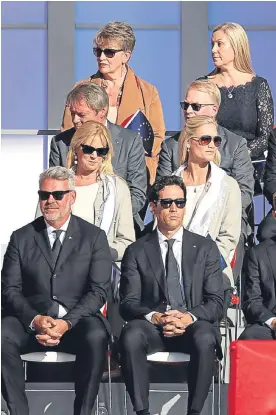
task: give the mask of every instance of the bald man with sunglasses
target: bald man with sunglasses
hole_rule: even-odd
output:
[[[186,191],[182,178],[175,176],[167,176],[160,179],[153,184],[150,195],[150,208],[157,221],[157,228],[129,246],[125,252],[122,263],[122,272],[120,284],[120,309],[122,317],[127,323],[123,329],[120,339],[121,367],[134,410],[139,415],[150,415],[149,400],[149,382],[147,360],[147,355],[159,351],[176,351],[190,354],[189,381],[188,415],[200,415],[207,397],[212,378],[215,353],[221,359],[220,334],[218,326],[223,306],[223,282],[219,251],[214,241],[185,230],[182,225],[185,213]]]

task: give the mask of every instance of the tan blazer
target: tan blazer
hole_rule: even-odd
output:
[[[133,70],[129,66],[125,80],[122,97],[117,116],[116,124],[121,125],[124,120],[135,113],[139,109],[143,112],[151,124],[155,137],[152,152],[152,157],[146,157],[146,164],[149,170],[151,185],[154,181],[158,162],[158,158],[165,135],[165,127],[161,102],[156,87],[136,76]],[[66,130],[73,127],[70,111],[68,107],[65,107],[61,130]],[[97,73],[86,79],[79,81],[75,86],[89,81],[101,85],[102,76],[100,72]]]

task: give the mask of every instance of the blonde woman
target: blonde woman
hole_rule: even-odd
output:
[[[93,52],[97,60],[98,66],[98,72],[79,82],[90,82],[95,83],[105,88],[109,98],[109,109],[107,118],[111,122],[120,125],[124,125],[124,121],[136,113],[137,110],[141,110],[148,120],[153,130],[154,135],[154,139],[151,156],[146,153],[146,162],[150,175],[150,182],[153,183],[155,176],[161,144],[164,139],[165,133],[165,127],[162,107],[158,92],[156,87],[137,76],[129,66],[129,61],[135,46],[136,41],[133,29],[129,24],[117,21],[107,23],[102,29],[100,29],[97,33],[94,39],[94,45]],[[61,129],[66,130],[73,127],[70,111],[66,106]]]
[[[230,263],[239,240],[241,231],[241,193],[236,180],[229,176],[219,167],[220,159],[220,155],[218,148],[221,143],[221,138],[218,134],[217,129],[217,123],[213,117],[198,115],[199,116],[187,119],[185,128],[181,134],[179,141],[179,147],[180,167],[172,174],[182,177],[187,189],[187,195],[186,212],[184,218],[184,227],[190,231],[212,239],[216,242],[221,254],[221,262],[223,271],[228,277],[232,286],[234,285],[233,277]]]
[[[221,103],[217,117],[218,124],[237,134],[246,138],[252,160],[264,159],[264,153],[267,149],[269,135],[274,123],[274,115],[272,95],[267,80],[255,74],[251,64],[251,62],[248,38],[243,28],[237,23],[224,23],[217,26],[213,31],[211,40],[212,48],[212,57],[215,68],[207,77],[219,87],[221,94]]]
[[[113,261],[120,261],[127,246],[135,240],[131,201],[130,193],[127,185],[123,179],[118,176],[114,175],[111,160],[113,152],[113,148],[110,134],[107,129],[103,124],[96,122],[88,121],[77,130],[72,139],[70,149],[67,158],[67,167],[72,168],[75,172],[75,180],[76,200],[72,213],[103,229],[106,233],[112,256]]]

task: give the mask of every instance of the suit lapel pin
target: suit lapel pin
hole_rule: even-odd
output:
[[[69,239],[72,239],[72,236],[69,236]]]

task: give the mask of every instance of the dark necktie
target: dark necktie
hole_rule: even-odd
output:
[[[56,238],[52,247],[52,255],[54,263],[55,265],[56,263],[58,258],[62,245],[60,241],[60,236],[63,231],[61,230],[55,230],[54,233],[56,234]]]
[[[170,239],[166,241],[168,245],[168,250],[166,258],[166,274],[168,294],[170,305],[173,310],[177,310],[181,307],[185,306],[181,293],[180,278],[177,262],[172,249],[175,239]]]

